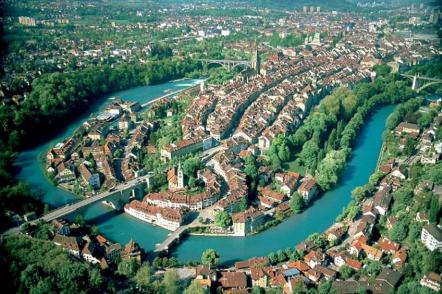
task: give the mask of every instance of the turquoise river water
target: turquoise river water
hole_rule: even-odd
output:
[[[351,198],[351,191],[356,187],[365,183],[374,170],[379,152],[382,144],[382,133],[384,129],[386,119],[392,111],[394,106],[385,106],[374,113],[360,132],[353,150],[352,157],[345,169],[342,179],[334,190],[327,192],[303,213],[291,217],[279,225],[257,235],[245,237],[213,237],[191,236],[187,238],[176,247],[173,253],[182,262],[199,260],[202,252],[207,248],[213,248],[220,253],[222,263],[229,263],[255,256],[261,256],[273,251],[296,245],[312,233],[326,230],[334,221],[336,217],[348,203]],[[54,144],[71,135],[91,114],[100,110],[109,102],[109,97],[118,96],[124,99],[144,103],[168,93],[194,85],[202,80],[185,80],[165,83],[160,85],[139,87],[111,94],[98,100],[87,112],[73,122],[52,140],[27,151],[20,153],[15,164],[17,168],[17,178],[30,184],[33,189],[40,192],[44,201],[54,207],[60,206],[77,200],[75,195],[53,186],[49,183],[44,174],[41,159]],[[103,204],[99,203],[86,208],[81,212],[89,223],[98,225],[101,233],[110,239],[124,244],[132,238],[136,240],[145,250],[150,251],[167,236],[169,232],[161,228],[153,226],[121,213],[115,212]]]

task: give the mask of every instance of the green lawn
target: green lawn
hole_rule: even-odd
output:
[[[287,170],[297,172],[304,176],[305,172],[305,167],[299,165],[299,161],[295,160],[288,162],[283,164],[283,168]]]

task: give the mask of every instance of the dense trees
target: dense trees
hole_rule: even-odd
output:
[[[346,265],[344,265],[340,267],[339,271],[343,279],[348,279],[352,276],[354,275],[355,271],[351,268]]]
[[[194,280],[193,280],[189,286],[185,289],[184,294],[208,294],[208,290],[205,288],[203,288],[199,282],[200,281]]]
[[[168,58],[157,61],[152,61],[145,65],[135,64],[126,64],[113,67],[107,66],[91,66],[85,69],[66,73],[59,73],[45,74],[33,81],[32,86],[32,91],[22,105],[18,106],[4,104],[0,105],[0,155],[0,212],[3,216],[4,211],[11,210],[21,214],[32,211],[42,213],[43,205],[33,196],[28,187],[22,184],[16,185],[12,176],[12,153],[42,141],[53,133],[57,131],[71,119],[77,116],[87,106],[94,102],[103,94],[144,84],[153,84],[180,77],[197,69],[198,65],[188,60],[183,60]],[[2,226],[7,226],[7,222],[2,220]]]
[[[292,161],[299,171],[315,175],[318,183],[323,190],[328,190],[336,184],[348,158],[351,153],[351,148],[359,130],[363,125],[368,115],[380,105],[397,103],[408,100],[414,95],[404,81],[397,80],[396,75],[388,74],[372,83],[362,83],[351,89],[342,87],[337,89],[322,100],[318,108],[312,111],[308,117],[304,120],[304,124],[288,137],[278,137],[273,140],[268,155],[274,169],[285,165],[288,161]],[[390,119],[390,125],[394,125],[396,121],[400,120],[408,111],[401,110],[400,114]],[[413,99],[407,104],[406,110],[410,107],[415,108],[421,105],[421,100]],[[427,124],[430,118],[421,118],[421,124]]]
[[[3,281],[3,289],[6,293],[11,292],[26,293],[88,293],[101,292],[103,285],[103,278],[98,270],[84,263],[72,259],[68,254],[49,242],[35,239],[31,239],[25,236],[8,237],[1,246],[1,252],[7,256],[6,271]]]
[[[136,273],[134,277],[133,276],[133,280],[137,286],[145,291],[151,286],[152,280],[152,276],[153,272],[151,266],[147,263],[143,263]]]
[[[344,168],[349,151],[348,149],[341,149],[337,151],[335,150],[330,151],[326,156],[320,163],[316,172],[316,179],[319,186],[324,190],[328,190],[332,187],[337,183],[338,179]]]
[[[179,277],[176,271],[174,270],[170,270],[165,273],[163,281],[164,289],[164,293],[169,294],[178,294],[182,293],[181,288],[179,284]]]
[[[213,249],[209,249],[211,248],[207,249],[202,253],[201,260],[202,264],[210,265],[213,266],[218,264],[219,260],[219,254]]]
[[[118,264],[117,274],[124,276],[128,278],[132,278],[136,275],[139,268],[139,266],[138,262],[134,259],[122,259]]]
[[[408,113],[416,111],[422,104],[425,100],[421,98],[414,98],[396,107],[393,113],[388,117],[386,127],[390,130],[394,129],[404,118],[407,114]]]
[[[190,177],[194,177],[195,179],[197,171],[203,167],[201,166],[203,166],[200,158],[196,156],[194,157],[190,157],[184,161],[182,166],[184,174]]]
[[[188,60],[168,59],[150,62],[145,65],[133,64],[118,65],[114,68],[107,66],[92,66],[81,70],[68,73],[61,73],[45,74],[33,81],[31,94],[20,107],[4,105],[0,106],[0,116],[3,122],[0,131],[0,139],[13,148],[23,147],[49,134],[39,132],[43,127],[47,130],[55,126],[54,131],[59,128],[58,123],[63,124],[76,115],[88,105],[102,95],[106,93],[144,84],[154,84],[181,77],[197,69],[198,65]]]
[[[283,47],[295,47],[303,44],[306,37],[306,35],[302,34],[297,35],[291,34],[288,35],[284,37],[281,37],[278,33],[274,33],[272,36],[268,37],[262,37],[261,42],[269,42],[271,46],[276,47],[278,46]]]
[[[232,224],[232,219],[229,213],[224,211],[219,211],[215,216],[215,221],[216,225],[224,229],[225,229],[231,226]]]
[[[292,196],[290,200],[289,199],[289,204],[292,211],[296,213],[300,213],[304,207],[305,205],[305,203],[303,197],[298,192],[294,192]]]

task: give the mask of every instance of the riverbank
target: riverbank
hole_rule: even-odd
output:
[[[197,85],[191,86],[188,88],[183,89],[172,92],[160,97],[154,99],[141,105],[143,108],[148,106],[156,102],[169,97],[172,96],[176,95],[189,91],[189,92],[201,86],[198,83]],[[178,82],[182,80],[177,80],[173,82]],[[202,80],[203,82],[206,80]]]
[[[345,186],[348,182],[353,180],[352,175],[355,169],[354,164],[358,166],[357,172],[361,169],[370,168],[371,162],[367,161],[375,150],[381,147],[374,144],[376,140],[364,140],[370,133],[375,139],[378,132],[380,140],[383,128],[383,123],[389,113],[388,107],[380,110],[370,118],[368,123],[356,141],[354,152],[340,183],[344,184],[343,188],[348,190],[344,197],[340,197],[342,189],[338,187],[314,202],[314,205],[302,214],[292,216],[277,226],[256,235],[235,238],[219,236],[190,236],[173,251],[173,255],[177,256],[180,261],[198,260],[202,252],[206,247],[214,248],[221,253],[222,261],[245,259],[252,256],[264,255],[279,248],[284,248],[298,243],[310,234],[317,231],[322,231],[329,227],[350,198],[351,189]],[[110,208],[100,203],[87,208],[81,212],[89,223],[97,225],[102,233],[110,239],[120,243],[127,243],[131,238],[135,238],[145,250],[151,250],[167,236],[168,231],[157,227],[153,227],[141,221],[131,218],[124,214],[115,212]],[[40,181],[36,181],[41,172],[35,170],[35,163],[31,160],[38,153],[45,152],[44,147],[31,153],[20,154],[18,161],[23,166],[21,176],[32,175],[29,179],[35,183],[34,187],[39,187],[47,189],[45,197],[54,203],[61,202],[68,203],[72,201],[74,196],[50,185],[42,186],[47,180],[42,177]],[[140,92],[141,87],[127,91],[115,93],[111,96],[120,96],[125,99],[133,97],[142,102],[145,96],[144,91]],[[154,87],[157,93],[161,93],[169,87]],[[364,158],[359,158],[361,143],[363,148]],[[75,126],[71,126],[65,133],[71,134]],[[276,240],[269,244],[268,240]],[[238,248],[232,252],[231,248]],[[130,229],[120,230],[124,227]],[[375,123],[375,128],[370,126]],[[355,181],[354,186],[359,184]]]
[[[295,214],[277,226],[255,235],[235,238],[229,237],[190,236],[171,253],[181,262],[187,262],[198,259],[206,248],[213,248],[219,253],[223,264],[231,264],[235,261],[248,259],[254,256],[262,256],[282,248],[292,247],[300,242],[313,233],[325,231],[334,224],[336,218],[347,205],[351,198],[351,191],[356,187],[364,184],[375,169],[377,159],[382,143],[382,135],[386,120],[395,106],[389,105],[380,108],[369,117],[357,137],[353,149],[352,155],[337,186],[324,194],[321,198],[317,199],[310,208],[299,214]]]

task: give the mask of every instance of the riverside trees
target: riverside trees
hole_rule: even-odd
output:
[[[384,78],[379,78],[375,83],[362,83],[351,89],[343,87],[337,89],[331,94],[324,98],[318,108],[312,111],[301,126],[292,134],[286,137],[277,137],[273,142],[268,154],[274,168],[286,166],[289,162],[294,161],[296,166],[304,169],[305,173],[315,175],[318,183],[322,190],[327,191],[336,184],[348,158],[351,153],[351,148],[358,132],[371,112],[381,105],[398,103],[410,99],[414,94],[404,81],[399,80],[397,76],[387,73]],[[408,102],[413,109],[421,104],[413,99]],[[288,156],[286,150],[290,150]]]
[[[14,148],[26,146],[48,135],[47,133],[41,133],[41,129],[56,131],[53,127],[66,122],[103,94],[145,84],[154,84],[181,77],[197,69],[198,65],[189,60],[182,61],[177,59],[170,58],[151,62],[145,65],[133,64],[118,65],[114,68],[107,66],[94,66],[78,71],[67,73],[56,73],[43,75],[32,82],[32,90],[29,96],[21,106],[0,105],[0,116],[3,122],[0,131],[0,138],[5,144]]]

